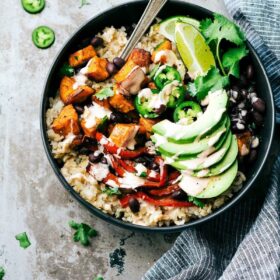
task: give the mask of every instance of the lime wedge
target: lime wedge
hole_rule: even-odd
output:
[[[192,78],[196,78],[196,77],[201,75],[205,75],[211,67],[211,66],[215,66],[215,61],[214,56],[201,33],[193,26],[191,24],[183,23],[176,23],[175,30],[175,40],[177,48],[183,61],[185,65],[188,69],[188,73]]]
[[[175,17],[170,17],[160,22],[159,33],[161,34],[171,41],[175,41],[174,37],[175,31],[175,25],[177,22],[188,23],[192,25],[198,29],[200,24],[200,22],[199,21],[189,17],[183,16],[173,16]]]

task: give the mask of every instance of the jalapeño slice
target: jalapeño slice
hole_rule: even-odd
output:
[[[55,35],[54,31],[50,28],[46,26],[40,26],[33,30],[32,35],[32,40],[35,45],[39,48],[44,49],[49,47],[54,43],[55,39]]]

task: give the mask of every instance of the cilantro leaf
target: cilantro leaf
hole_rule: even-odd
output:
[[[207,43],[209,43],[213,40],[221,41],[223,39],[227,40],[239,46],[240,45],[245,41],[245,37],[243,32],[241,31],[239,27],[222,15],[215,13],[214,15],[214,19],[213,23],[210,19],[203,20],[200,25],[200,29],[202,33],[207,40]]]
[[[0,280],[2,280],[3,279],[5,275],[5,271],[3,267],[1,265],[0,270]]]
[[[217,90],[222,89],[229,84],[229,78],[226,76],[222,76],[217,68],[213,67],[212,67],[205,76],[198,76],[193,83],[190,83],[188,89],[190,93],[190,95],[195,96],[200,100],[203,100],[211,90],[213,92]]]
[[[25,249],[28,248],[31,244],[27,235],[26,232],[22,232],[24,233],[17,234],[15,237],[17,241],[18,239],[20,246],[21,247]]]
[[[113,195],[121,195],[121,193],[119,189],[117,188],[107,187],[103,190],[101,191],[104,193],[105,193],[110,196]]]
[[[74,75],[75,73],[74,68],[69,65],[70,64],[64,63],[62,67],[61,67],[59,72],[61,76],[66,76],[70,77]]]
[[[99,91],[99,92],[95,94],[95,97],[100,100],[103,100],[114,95],[114,92],[109,88],[103,88],[103,89]]]
[[[228,75],[232,75],[236,77],[237,78],[239,78],[240,74],[239,67],[239,61],[248,54],[248,50],[247,50],[245,45],[243,45],[238,48],[233,48],[229,49],[226,53],[225,52],[222,58],[222,64],[225,69],[228,69]]]
[[[142,178],[147,177],[147,172],[141,172],[140,177],[144,177]]]
[[[88,3],[87,0],[81,0],[80,5],[79,9],[80,8],[81,8],[86,5],[90,5],[89,1]]]
[[[199,207],[199,208],[203,208],[205,205],[201,200],[197,198],[192,196],[188,196],[188,201],[193,203],[195,205]]]
[[[99,275],[92,280],[104,280],[104,278],[100,275]]]
[[[204,37],[205,37],[208,44],[212,42],[215,42],[216,58],[223,75],[226,75],[226,73],[220,57],[221,50],[220,49],[220,44],[222,40],[226,40],[238,46],[243,45],[245,41],[245,34],[241,31],[239,27],[225,17],[219,14],[215,13],[214,16],[214,20],[208,19],[203,20],[200,24],[200,30]],[[230,73],[227,75],[234,73],[236,76],[239,72],[239,69],[238,65],[232,65],[232,69],[230,69]]]
[[[70,227],[76,230],[76,231],[73,236],[73,240],[76,242],[80,242],[83,246],[88,246],[90,243],[89,239],[91,238],[89,237],[93,237],[97,235],[97,231],[95,229],[84,223],[79,224],[74,221],[70,221],[69,224]]]

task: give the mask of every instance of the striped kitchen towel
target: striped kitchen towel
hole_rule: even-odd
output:
[[[246,199],[216,219],[201,226],[184,231],[178,238],[173,247],[158,260],[155,264],[142,278],[146,280],[185,279],[191,280],[234,279],[253,279],[272,280],[280,279],[280,156],[278,156],[271,173],[269,186],[266,193],[262,196]],[[280,0],[224,0],[229,12],[235,21],[245,32],[248,39],[254,47],[267,71],[275,98],[277,123],[280,123]]]

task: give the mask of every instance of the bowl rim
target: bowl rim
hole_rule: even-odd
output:
[[[49,98],[47,94],[48,90],[48,85],[51,79],[51,75],[54,69],[60,60],[61,54],[66,52],[74,37],[89,24],[93,21],[98,21],[100,18],[105,17],[108,12],[127,6],[145,3],[145,0],[137,0],[139,1],[130,2],[115,6],[99,13],[85,22],[72,33],[54,58],[45,80],[44,84],[43,93],[41,97],[40,112],[40,132],[44,149],[51,167],[62,185],[72,196],[92,214],[111,224],[133,231],[147,232],[168,233],[180,232],[188,228],[202,224],[215,218],[239,202],[250,189],[261,173],[266,162],[271,148],[275,127],[275,108],[273,95],[270,83],[265,69],[259,57],[249,41],[247,41],[247,46],[249,47],[250,51],[259,64],[262,71],[268,87],[270,101],[272,105],[272,111],[269,113],[272,120],[270,134],[268,135],[269,139],[266,152],[265,153],[253,176],[247,181],[243,188],[221,207],[205,217],[190,221],[182,225],[176,225],[161,227],[142,226],[123,221],[110,215],[105,213],[88,202],[80,196],[66,180],[62,174],[57,164],[55,159],[52,155],[51,148],[48,140],[45,115],[46,114],[45,107],[46,99]],[[194,8],[202,11],[207,14],[212,14],[214,12],[198,5],[187,3],[175,0],[169,2],[172,2],[184,5],[190,9]]]

